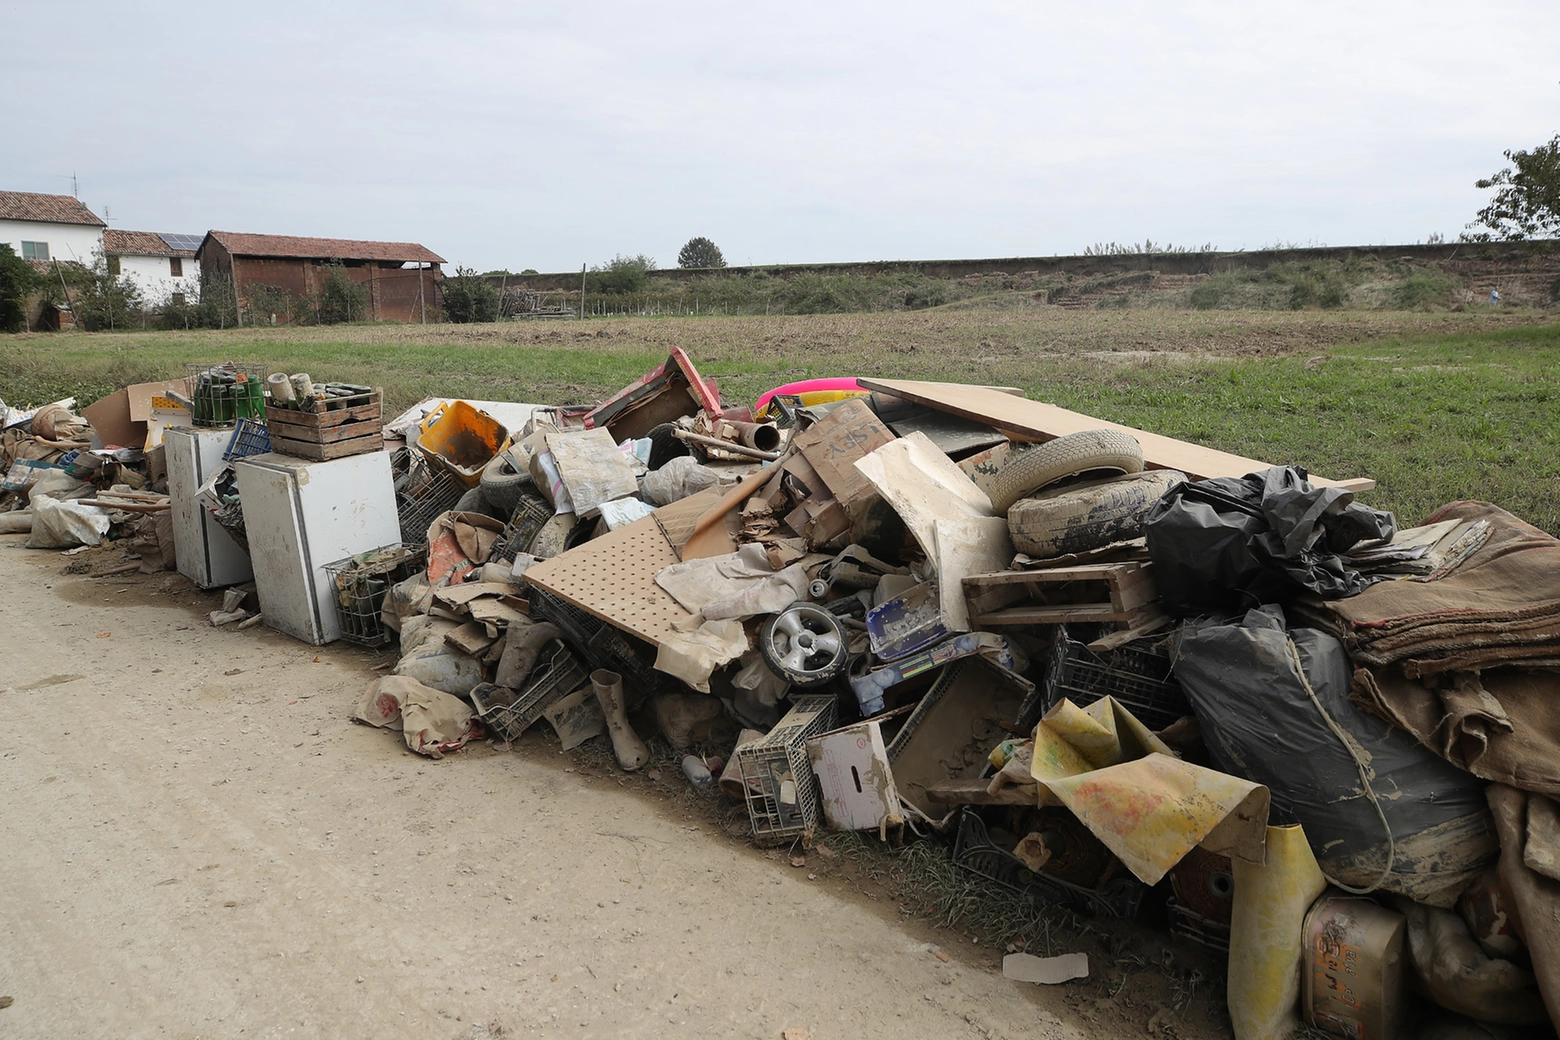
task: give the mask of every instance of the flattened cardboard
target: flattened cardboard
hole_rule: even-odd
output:
[[[873,486],[853,467],[856,461],[897,438],[860,398],[842,403],[816,424],[796,436],[793,443],[824,484],[847,510],[853,510],[860,500],[876,495]]]
[[[160,435],[153,444],[148,442],[148,420],[152,417],[153,397],[164,395],[169,389],[186,395],[188,387],[187,379],[179,379],[158,383],[132,384],[82,409],[81,413],[104,444],[128,447],[152,447],[161,442]]]
[[[1131,433],[1142,446],[1147,467],[1179,470],[1195,480],[1219,477],[1238,477],[1270,468],[1271,464],[1223,452],[1074,412],[1051,404],[1014,396],[992,388],[952,383],[862,378],[858,382],[867,389],[887,393],[990,425],[1021,441],[1045,441],[1084,430],[1113,429]],[[1309,479],[1317,487],[1338,486],[1356,492],[1371,490],[1376,481],[1366,478],[1330,480],[1312,474]]]

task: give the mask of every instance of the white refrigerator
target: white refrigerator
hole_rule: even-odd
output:
[[[235,465],[261,611],[266,626],[314,645],[339,639],[340,629],[333,591],[323,568],[355,554],[399,543],[400,535],[388,452],[378,451],[319,462],[273,453],[238,459]]]
[[[232,429],[212,430],[175,427],[166,429],[163,438],[166,459],[177,568],[180,573],[200,587],[206,589],[244,583],[253,577],[249,555],[195,498],[197,489],[225,466],[222,456],[233,436]]]

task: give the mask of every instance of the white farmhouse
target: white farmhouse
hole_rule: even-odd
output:
[[[184,294],[199,294],[199,267],[194,258],[202,236],[157,233],[109,229],[103,233],[104,249],[110,273],[127,277],[139,288],[144,305],[154,308],[167,304],[171,298],[180,303]]]
[[[103,232],[106,224],[73,196],[22,192],[0,191],[0,243],[9,244],[17,255],[43,266],[49,261],[75,262],[89,267],[103,246]]]

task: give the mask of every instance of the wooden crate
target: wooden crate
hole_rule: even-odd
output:
[[[383,449],[381,394],[374,392],[340,400],[346,406],[328,410],[326,401],[310,401],[305,408],[284,408],[266,403],[266,417],[270,434],[272,451],[318,461],[333,459]]]
[[[1073,622],[1140,622],[1157,611],[1158,594],[1150,562],[1127,561],[1042,569],[1005,571],[965,577],[964,584],[972,621],[977,626],[1068,623]]]

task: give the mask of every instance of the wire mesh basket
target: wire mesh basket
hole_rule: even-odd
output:
[[[452,508],[467,490],[446,470],[430,466],[418,456],[413,453],[406,456],[409,468],[395,478],[395,497],[402,543],[406,545],[426,545],[428,528],[438,516]]]
[[[767,736],[737,748],[735,757],[756,844],[769,846],[784,844],[799,839],[809,847],[822,822],[821,795],[806,748],[806,740],[835,727],[838,706],[834,695],[810,695],[795,698],[791,709]]]
[[[390,587],[410,577],[420,568],[426,565],[426,547],[397,544],[364,552],[324,567],[333,590],[340,627],[340,639],[372,648],[388,644],[397,636],[382,620],[381,607]]]
[[[559,628],[565,640],[592,667],[618,672],[624,679],[626,695],[631,706],[636,705],[649,695],[661,691],[663,684],[662,673],[655,670],[656,649],[536,586],[531,586],[528,596],[533,618],[549,621]]]
[[[225,461],[271,452],[271,446],[268,426],[264,420],[245,417],[237,420],[233,434],[222,456]]]
[[[485,725],[508,741],[516,740],[553,705],[588,682],[588,673],[577,657],[562,643],[555,640],[548,644],[551,652],[546,667],[536,669],[530,682],[506,704],[500,701],[510,692],[488,683],[481,684],[471,691],[472,702]]]
[[[520,552],[527,551],[532,541],[545,524],[555,515],[554,510],[539,493],[532,490],[524,490],[521,494],[515,510],[499,537],[495,542],[489,556],[489,562],[512,562]]]
[[[967,805],[960,811],[952,860],[959,867],[1034,902],[1059,905],[1078,912],[1099,917],[1130,919],[1135,917],[1148,887],[1134,877],[1120,876],[1109,879],[1096,889],[1090,889],[1031,869],[1016,856],[992,843],[977,810]]]
[[[1050,655],[1044,687],[1046,708],[1053,706],[1065,698],[1082,707],[1108,695],[1112,696],[1151,730],[1158,730],[1191,713],[1191,707],[1172,671],[1171,659],[1160,638],[1151,636],[1136,640],[1113,650],[1097,654],[1082,643],[1068,638],[1063,628]]]
[[[264,418],[265,365],[229,361],[216,364],[188,363],[186,369],[192,407],[192,425],[204,428],[219,428],[233,425],[238,418]]]

